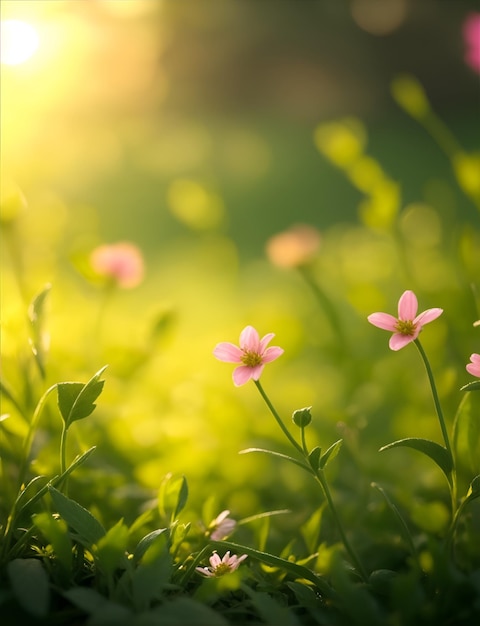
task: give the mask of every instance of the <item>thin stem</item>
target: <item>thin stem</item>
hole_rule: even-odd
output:
[[[27,470],[35,429],[44,406],[49,395],[57,386],[56,382],[55,384],[48,388],[38,402],[32,417],[24,444],[23,449],[23,455],[22,462],[19,473],[19,480],[20,486],[23,484]]]
[[[66,444],[68,428],[66,423],[64,420],[62,431],[60,445],[60,474],[64,474],[66,470]],[[64,483],[64,494],[67,495],[68,485],[67,480],[69,479],[65,476]]]
[[[357,554],[349,542],[338,514],[326,480],[322,469],[318,469],[315,474],[315,476],[321,486],[329,506],[344,545],[353,562],[364,582],[368,582],[368,576]]]
[[[437,414],[446,448],[450,456],[452,467],[450,475],[451,477],[451,481],[449,480],[452,504],[452,514],[454,517],[457,507],[457,485],[456,478],[455,461],[450,442],[437,390],[431,367],[426,354],[418,338],[414,340],[414,342],[418,349],[423,360],[427,373]]]
[[[433,375],[427,356],[418,338],[414,342],[419,350],[425,366],[429,380],[435,406],[446,448],[451,456],[453,463],[453,458],[452,451],[445,423]]]
[[[287,429],[265,392],[260,382],[255,380],[254,382],[268,407],[283,432],[290,442],[303,456],[304,452],[302,448],[293,437]]]
[[[339,517],[326,480],[322,469],[318,469],[313,471],[314,476],[321,486],[326,499],[329,505],[343,543],[354,564],[365,583],[368,581],[368,576],[359,559],[356,553],[349,542]],[[308,451],[305,439],[304,429],[302,429],[302,443],[303,447],[298,444],[286,428],[280,417],[270,401],[259,381],[254,381],[258,389],[274,417],[282,430],[294,447],[301,453],[304,458],[308,461]],[[310,469],[304,468],[310,472]]]

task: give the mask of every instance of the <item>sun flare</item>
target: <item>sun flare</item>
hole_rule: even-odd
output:
[[[39,37],[37,32],[33,26],[25,22],[18,20],[13,19],[1,21],[1,47],[0,58],[2,64],[11,65],[18,65],[28,60],[36,51],[39,45]]]

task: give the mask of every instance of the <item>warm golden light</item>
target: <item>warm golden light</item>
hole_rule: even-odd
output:
[[[39,43],[39,37],[34,27],[27,23],[19,20],[11,19],[13,20],[6,20],[1,22],[1,49],[0,56],[2,64],[13,65],[18,65],[28,60],[37,50]]]

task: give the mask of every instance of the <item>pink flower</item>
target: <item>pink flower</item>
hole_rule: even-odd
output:
[[[267,334],[260,340],[258,332],[251,326],[246,326],[240,334],[240,347],[228,342],[218,343],[213,352],[214,356],[221,361],[231,363],[240,363],[241,365],[234,370],[233,375],[234,385],[239,386],[244,384],[251,379],[257,381],[260,377],[263,371],[265,364],[270,362],[282,355],[284,351],[282,348],[274,346],[266,348],[268,344],[275,335],[272,333]]]
[[[368,316],[368,321],[375,326],[394,333],[390,339],[389,348],[395,351],[400,349],[417,338],[424,325],[434,320],[442,314],[443,310],[439,308],[435,308],[429,309],[417,315],[418,303],[416,296],[412,291],[407,290],[401,296],[398,303],[398,318],[386,313],[378,312],[372,314]]]
[[[224,510],[218,515],[216,519],[211,522],[209,526],[208,531],[211,539],[215,541],[220,541],[226,539],[235,529],[237,525],[236,521],[228,516],[230,512],[229,510]]]
[[[119,242],[119,243],[107,245],[102,245],[93,250],[90,258],[93,269],[100,275],[108,278],[123,288],[131,288],[136,286],[142,281],[144,272],[143,258],[139,249],[133,244],[126,242]]]
[[[472,375],[480,378],[480,354],[475,353],[470,356],[470,363],[466,365],[466,370]]]
[[[467,17],[463,25],[463,38],[465,46],[465,53],[464,57],[466,64],[472,68],[475,72],[480,74],[480,13],[470,13]]]
[[[310,225],[298,224],[285,231],[279,233],[273,236],[267,241],[266,248],[267,256],[274,265],[284,268],[291,268],[300,267],[313,261],[316,257],[321,244],[321,237],[319,231]]]
[[[239,567],[240,563],[246,559],[247,555],[245,554],[239,557],[235,555],[230,556],[230,551],[227,551],[222,560],[215,551],[209,559],[210,567],[196,567],[197,571],[207,577],[219,577],[234,571]]]

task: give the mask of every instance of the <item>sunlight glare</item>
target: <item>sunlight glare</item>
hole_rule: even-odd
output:
[[[39,43],[39,38],[37,32],[34,27],[27,23],[19,20],[11,19],[13,20],[6,20],[1,22],[1,47],[0,58],[2,64],[13,65],[18,65],[28,60],[37,50]]]

